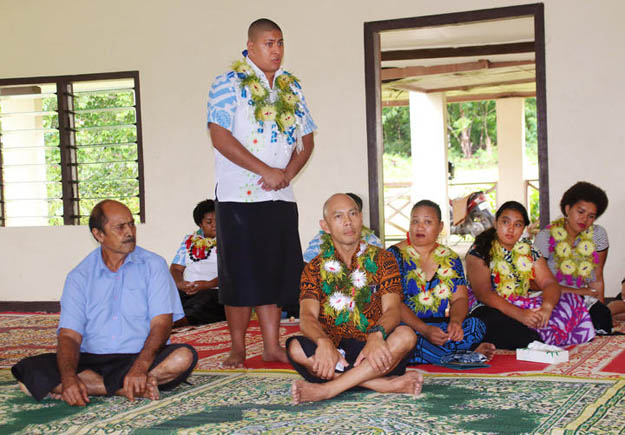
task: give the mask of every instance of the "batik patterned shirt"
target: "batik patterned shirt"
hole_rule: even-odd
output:
[[[322,257],[318,256],[305,266],[300,283],[300,301],[311,298],[319,301],[321,307],[319,315],[319,320],[325,333],[337,347],[341,339],[350,338],[366,341],[366,333],[360,330],[351,322],[347,322],[337,325],[332,317],[324,313],[323,306],[328,303],[329,297],[322,289],[322,283],[320,271]],[[371,276],[370,287],[372,292],[370,302],[366,304],[362,312],[367,319],[369,327],[374,326],[382,315],[382,297],[387,294],[397,294],[401,299],[403,298],[399,272],[396,262],[392,254],[385,250],[374,247],[372,248],[379,251],[376,257],[377,272]],[[338,260],[349,275],[354,270],[347,267],[342,261]],[[351,265],[355,267],[357,263],[356,252],[352,258]]]

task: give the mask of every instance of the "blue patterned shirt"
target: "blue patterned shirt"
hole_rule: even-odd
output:
[[[214,123],[229,131],[247,150],[270,167],[284,169],[288,164],[295,149],[298,135],[305,136],[317,129],[309,110],[298,82],[291,86],[293,92],[299,99],[295,111],[296,123],[284,134],[280,133],[276,121],[257,122],[254,113],[255,106],[248,87],[241,88],[239,75],[233,70],[216,78],[209,92],[208,109],[208,123]],[[272,201],[279,200],[294,202],[295,198],[291,186],[277,191],[264,191],[258,183],[260,176],[237,165],[225,157],[215,148],[216,176],[216,195],[219,201],[246,202]],[[278,97],[278,87],[275,82],[280,75],[289,73],[281,69],[274,74],[274,87],[270,88],[266,75],[246,56],[246,60],[263,84],[269,91],[269,100],[274,103]]]

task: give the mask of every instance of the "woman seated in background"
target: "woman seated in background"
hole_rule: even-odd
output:
[[[576,294],[582,297],[591,317],[596,332],[600,334],[610,333],[612,329],[612,317],[609,309],[604,304],[604,285],[603,270],[609,246],[607,233],[603,227],[594,224],[595,220],[601,216],[607,208],[608,200],[606,193],[595,185],[585,182],[578,182],[567,190],[561,198],[560,207],[564,217],[557,219],[537,234],[533,246],[547,261],[549,268],[559,282],[563,292]]]
[[[405,303],[401,307],[401,321],[414,329],[418,334],[418,342],[409,362],[414,363],[440,363],[442,357],[458,350],[474,350],[485,355],[490,359],[496,347],[488,343],[481,343],[485,330],[484,324],[476,318],[466,318],[468,311],[468,296],[462,263],[457,254],[447,247],[436,243],[443,226],[440,207],[429,199],[416,202],[411,211],[410,225],[406,240],[391,247],[389,251],[393,253],[399,265]]]
[[[571,293],[561,293],[560,287],[548,267],[545,259],[532,249],[529,241],[520,239],[529,220],[525,207],[516,201],[510,201],[503,204],[496,213],[495,226],[478,235],[466,258],[467,274],[470,286],[469,292],[472,305],[472,314],[486,323],[486,334],[484,340],[494,344],[497,348],[512,349],[525,347],[534,340],[558,346],[583,343],[591,340],[596,335],[591,320],[581,296]],[[531,280],[542,291],[541,295],[530,295],[530,284]]]
[[[199,229],[194,233],[185,236],[170,267],[170,271],[178,288],[185,315],[185,317],[174,323],[174,327],[211,323],[225,320],[224,306],[218,303],[218,291],[216,231],[215,205],[213,200],[208,199],[198,203],[193,211],[193,218]]]

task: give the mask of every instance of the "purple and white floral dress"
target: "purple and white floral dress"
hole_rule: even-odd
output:
[[[562,293],[559,301],[552,311],[549,321],[545,327],[536,329],[544,343],[557,346],[564,346],[585,343],[595,338],[595,329],[582,297],[572,293]],[[508,302],[522,309],[529,309],[538,308],[542,305],[543,299],[541,295],[533,295],[529,292],[523,296],[512,295],[505,298]],[[470,312],[483,304],[479,302],[469,287],[469,294]],[[504,259],[515,272],[516,268],[511,252],[503,248],[504,254]],[[496,276],[491,266],[491,277],[492,291],[496,291],[495,280]],[[536,250],[532,249],[532,258],[534,262],[541,256]],[[472,247],[468,254],[483,258],[480,254]],[[519,278],[517,285],[521,284]]]

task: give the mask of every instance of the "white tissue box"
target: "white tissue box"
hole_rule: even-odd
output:
[[[535,341],[530,343],[527,348],[521,348],[516,350],[516,356],[517,360],[537,362],[553,364],[569,361],[569,351],[556,347]]]

